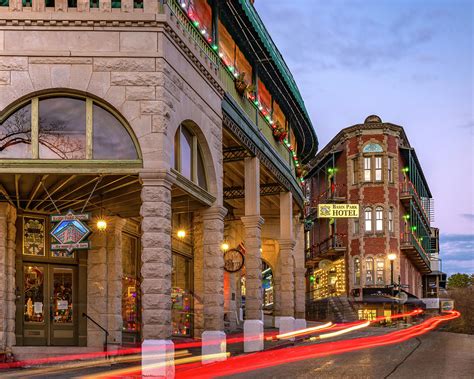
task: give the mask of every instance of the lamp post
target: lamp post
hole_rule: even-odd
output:
[[[390,271],[391,279],[390,277],[391,293],[391,317],[393,314],[394,308],[393,303],[394,299],[394,262],[396,258],[397,257],[395,253],[390,253],[388,256],[389,262],[390,260]]]

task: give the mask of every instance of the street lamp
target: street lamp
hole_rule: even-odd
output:
[[[390,262],[391,282],[391,315],[393,315],[393,311],[394,309],[393,305],[394,297],[394,277],[393,279],[394,272],[394,268],[393,270],[394,265],[394,261],[396,258],[397,257],[395,253],[390,253],[388,256],[388,258]]]

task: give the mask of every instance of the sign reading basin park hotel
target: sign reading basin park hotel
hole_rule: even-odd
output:
[[[355,218],[359,217],[359,204],[318,204],[318,218],[350,218],[354,217]]]

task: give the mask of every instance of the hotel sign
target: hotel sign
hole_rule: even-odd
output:
[[[359,218],[359,204],[318,204],[318,218]]]

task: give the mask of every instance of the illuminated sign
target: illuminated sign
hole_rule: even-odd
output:
[[[81,220],[87,221],[89,218],[89,214],[74,214],[74,212],[70,210],[64,215],[51,215],[51,222],[58,222],[50,233],[53,238],[51,245],[51,250],[66,250],[70,252],[75,249],[89,249],[89,241],[85,240],[92,231]]]
[[[454,310],[454,301],[452,300],[441,300],[440,303],[440,307],[441,311],[450,311]]]
[[[318,204],[318,218],[359,218],[359,204]]]

